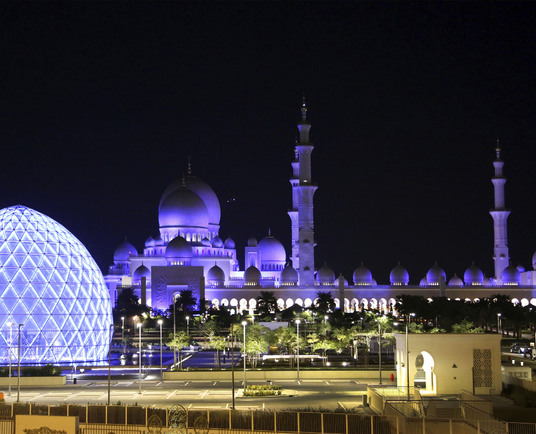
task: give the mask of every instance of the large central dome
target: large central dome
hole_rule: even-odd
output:
[[[221,217],[221,210],[219,201],[216,194],[210,186],[196,176],[189,175],[182,179],[177,180],[170,184],[163,193],[161,197],[159,206],[161,207],[165,200],[172,194],[183,187],[185,187],[201,198],[208,210],[209,224],[212,226],[219,226]]]

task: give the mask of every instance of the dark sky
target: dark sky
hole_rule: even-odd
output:
[[[317,264],[327,263],[350,279],[353,269],[364,261],[380,284],[386,283],[390,269],[399,261],[408,268],[411,281],[417,283],[436,259],[450,278],[455,272],[460,276],[473,260],[490,276],[492,271],[492,166],[496,136],[500,136],[505,162],[507,205],[513,211],[509,219],[509,244],[512,261],[528,267],[536,245],[535,167],[536,157],[536,4],[526,2],[372,2],[273,2],[267,3],[99,2],[4,2],[0,4],[0,73],[1,207],[20,204],[35,208],[63,224],[84,243],[104,271],[111,262],[114,248],[126,235],[140,251],[147,236],[158,234],[157,207],[162,190],[184,172],[190,155],[194,172],[213,187],[222,202],[221,236],[235,238],[242,259],[244,242],[251,234],[261,239],[270,228],[290,252],[290,168],[302,94],[307,96],[313,143],[313,177],[319,188],[315,196]]]

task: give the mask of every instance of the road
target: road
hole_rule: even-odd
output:
[[[202,408],[227,409],[232,406],[231,381],[162,381],[155,379],[142,380],[142,393],[138,394],[139,380],[111,381],[111,404],[116,403],[158,407],[162,408],[177,404],[193,409]],[[349,410],[362,406],[362,395],[366,393],[367,383],[354,380],[306,380],[301,382],[293,381],[273,381],[283,388],[282,396],[272,397],[242,397],[240,388],[243,383],[236,381],[235,408],[240,409],[330,409],[343,408]],[[67,385],[51,388],[43,387],[21,388],[20,402],[32,402],[44,404],[79,404],[96,403],[103,404],[107,402],[108,380],[100,379],[81,380],[75,385],[69,380]],[[6,395],[6,403],[15,402],[17,392],[15,386],[10,397]]]

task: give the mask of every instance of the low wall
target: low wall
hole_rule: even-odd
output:
[[[34,376],[26,377],[22,376],[24,377],[20,377],[20,386],[60,386],[66,384],[66,376],[48,376],[42,377]],[[0,387],[9,387],[9,377],[0,377]],[[11,377],[11,384],[12,388],[17,388],[17,377]]]
[[[354,380],[370,379],[375,380],[379,379],[379,371],[339,370],[304,370],[300,371],[300,380],[333,380],[356,379]],[[231,371],[178,371],[176,372],[163,372],[163,381],[189,381],[196,380],[231,381]],[[247,381],[288,380],[297,380],[297,370],[247,370]],[[396,371],[382,371],[382,381],[386,383],[390,383],[390,375],[395,376]],[[235,381],[241,381],[243,378],[243,371],[237,369],[235,372]],[[392,384],[396,384],[396,380]]]
[[[509,384],[521,387],[527,390],[532,392],[536,392],[536,381],[531,381],[507,375],[503,375],[503,383],[507,385]]]

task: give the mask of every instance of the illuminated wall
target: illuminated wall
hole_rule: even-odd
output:
[[[23,363],[49,363],[102,360],[107,356],[110,340],[110,328],[112,318],[110,298],[101,271],[83,244],[60,224],[39,212],[23,206],[15,206],[0,210],[0,363],[5,364],[9,362],[9,349],[13,361],[17,361],[18,328],[21,323],[21,359]]]

